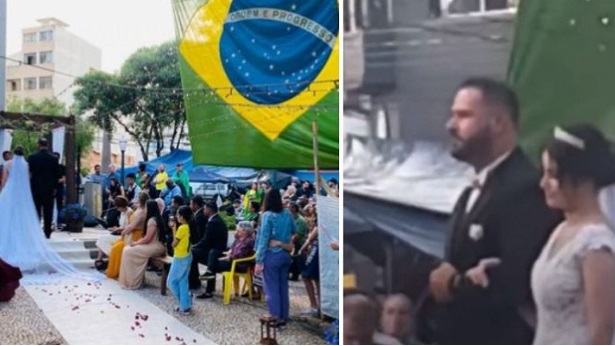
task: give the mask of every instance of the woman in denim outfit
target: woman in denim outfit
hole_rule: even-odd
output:
[[[258,233],[255,274],[263,273],[266,298],[268,309],[271,316],[277,319],[277,327],[285,325],[289,317],[289,291],[288,278],[291,262],[291,253],[293,246],[291,240],[296,231],[295,222],[290,212],[283,208],[282,199],[280,193],[277,189],[271,189],[265,194],[260,229]]]

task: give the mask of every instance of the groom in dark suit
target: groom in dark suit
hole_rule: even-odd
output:
[[[47,139],[43,138],[38,141],[38,152],[30,156],[28,160],[31,178],[31,186],[34,203],[40,220],[41,214],[41,210],[44,221],[44,230],[45,236],[49,239],[52,232],[51,226],[52,222],[55,192],[59,179],[59,166],[58,159],[51,154],[48,150],[48,144]]]
[[[540,173],[517,145],[517,133],[519,117],[519,105],[515,93],[505,84],[488,79],[476,78],[465,81],[459,88],[452,106],[452,115],[446,126],[453,140],[452,156],[473,166],[476,172],[474,182],[463,191],[453,211],[450,232],[444,259],[430,274],[430,291],[436,318],[435,342],[439,344],[531,344],[533,337],[533,304],[530,287],[531,268],[551,232],[559,221],[559,216],[547,207],[544,196],[539,186]],[[467,274],[472,268],[485,273],[484,281],[477,281]],[[485,259],[496,259],[496,265],[485,265]]]

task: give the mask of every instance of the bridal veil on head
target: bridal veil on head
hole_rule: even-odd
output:
[[[40,220],[36,211],[30,187],[28,163],[22,155],[15,155],[11,165],[7,167],[9,175],[5,185],[0,195],[0,257],[8,263],[21,269],[24,276],[22,283],[34,282],[39,283],[51,283],[65,276],[89,280],[98,280],[102,278],[92,273],[81,272],[61,257],[51,248],[41,229]]]

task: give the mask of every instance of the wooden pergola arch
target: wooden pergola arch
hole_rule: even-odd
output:
[[[41,126],[45,124],[49,124],[51,128],[65,127],[66,130],[65,135],[64,154],[66,159],[66,167],[68,172],[66,173],[67,203],[77,203],[78,186],[76,186],[75,165],[76,167],[75,128],[75,115],[61,116],[54,116],[37,114],[6,112],[0,110],[0,129],[22,129],[24,121],[32,123],[36,125]]]

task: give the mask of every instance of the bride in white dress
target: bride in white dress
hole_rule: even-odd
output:
[[[57,276],[48,274],[63,274],[86,279],[95,279],[95,276],[79,271],[57,254],[49,245],[41,229],[40,220],[36,211],[31,191],[29,179],[30,175],[27,161],[24,157],[23,148],[17,147],[14,152],[14,158],[6,163],[4,167],[2,181],[2,189],[0,193],[0,258],[12,265],[20,268],[24,276],[23,280],[28,281],[28,277],[44,278],[45,282],[53,281]]]
[[[564,211],[565,219],[554,231],[535,264],[532,273],[532,289],[537,307],[537,328],[534,344],[610,344],[614,342],[615,324],[615,237],[614,229],[615,201],[615,158],[610,152],[608,142],[598,130],[589,126],[576,126],[565,129],[556,128],[553,139],[542,155],[543,176],[541,183],[547,203],[550,207]]]

